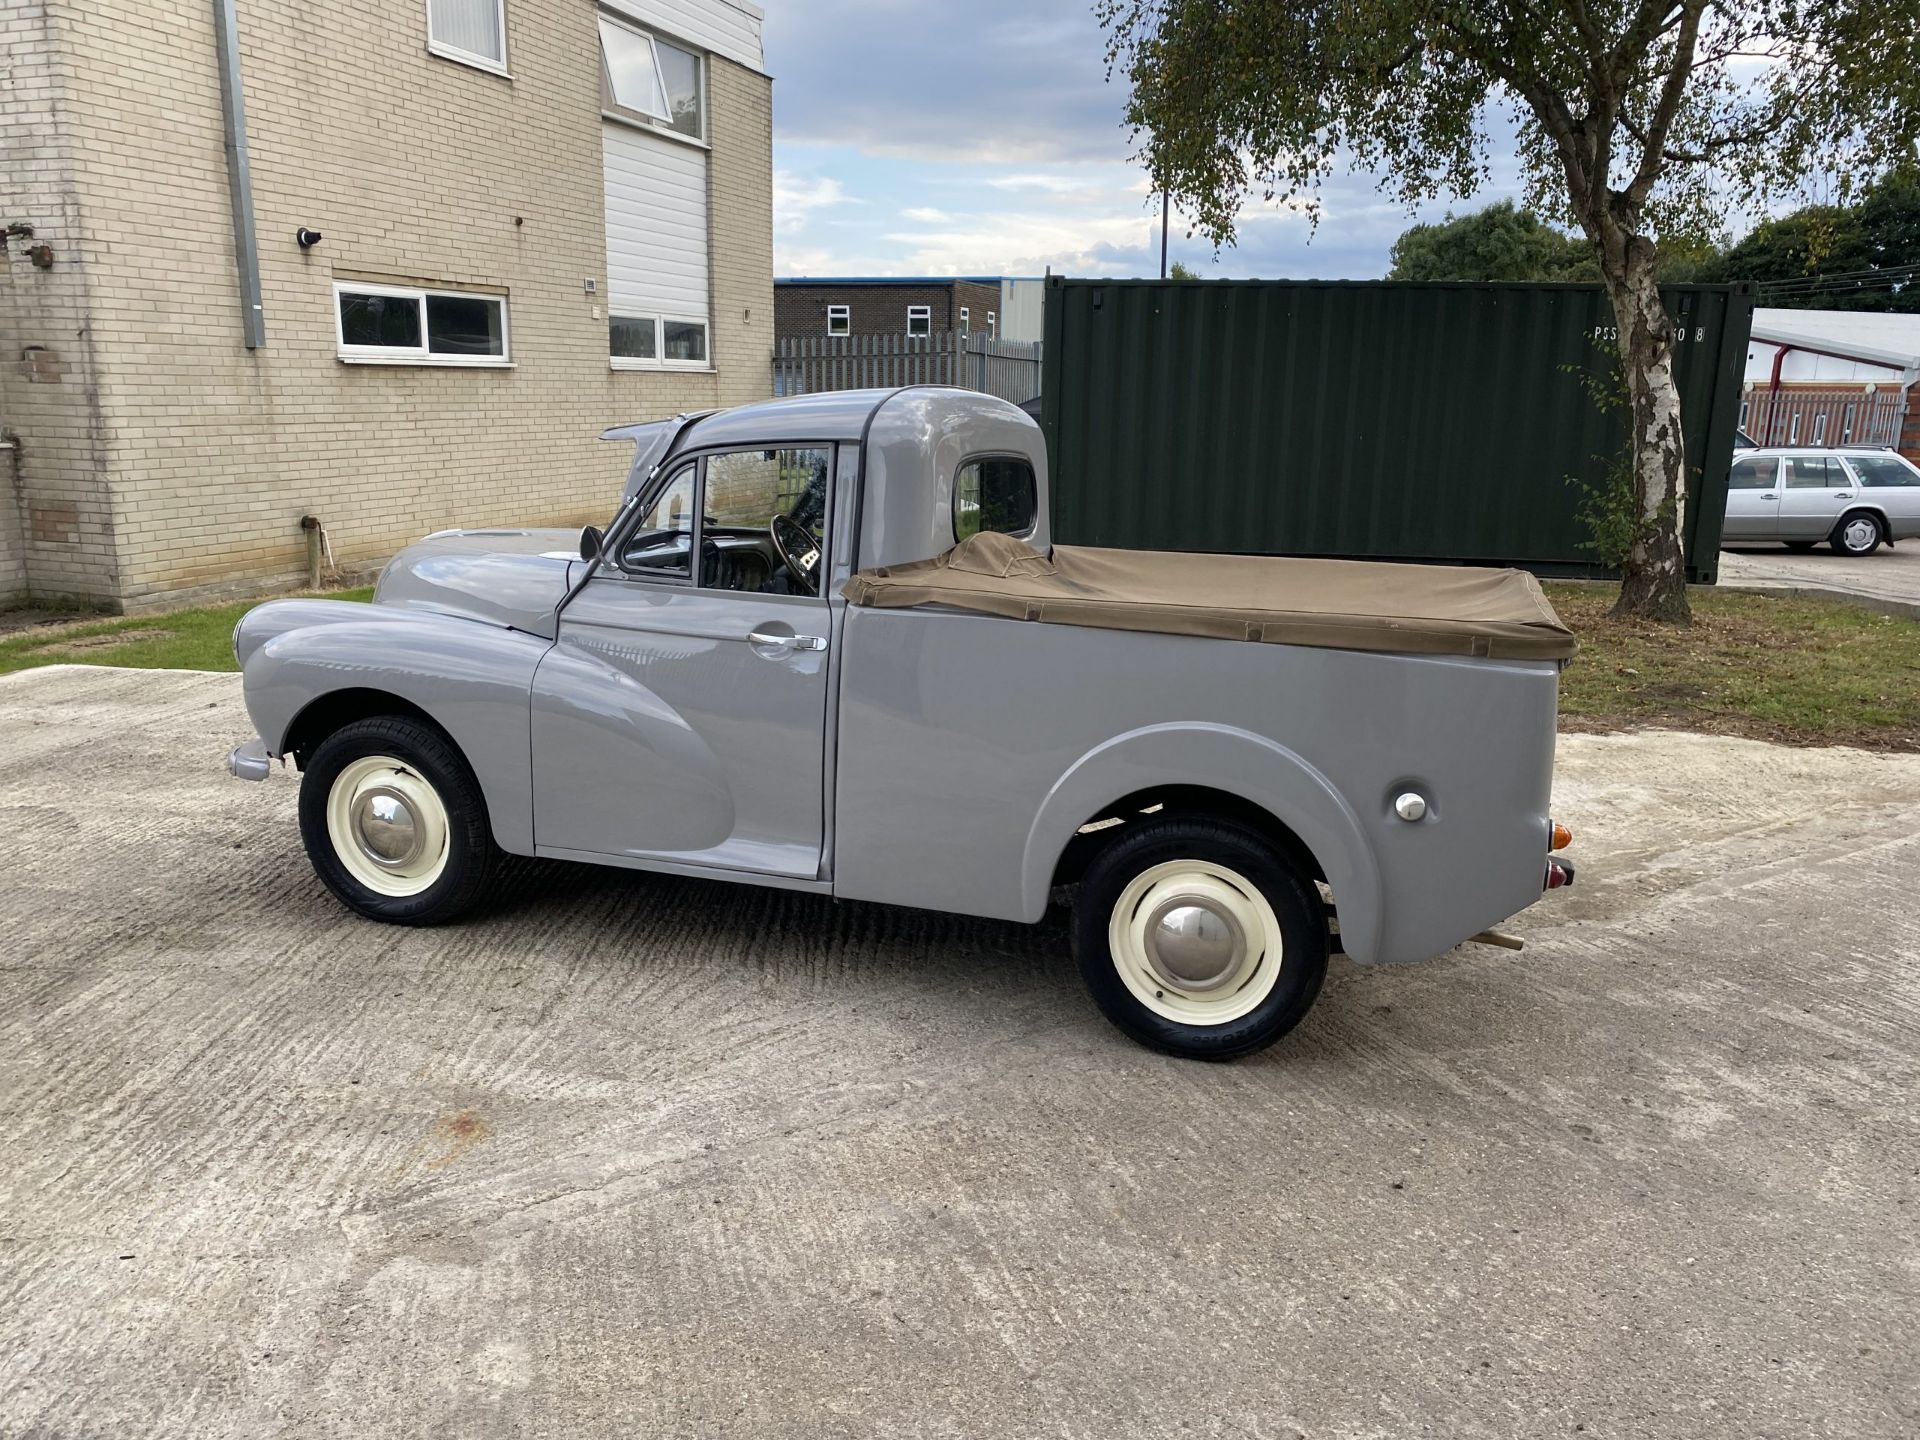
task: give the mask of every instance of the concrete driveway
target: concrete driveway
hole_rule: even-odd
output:
[[[1288,1042],[1254,1061],[1214,1068],[1150,1055],[1110,1031],[1083,996],[1057,920],[1032,929],[676,880],[532,866],[483,921],[418,932],[350,920],[312,880],[293,830],[294,781],[245,786],[219,774],[224,749],[247,732],[234,677],[59,669],[0,682],[0,1436],[523,1436],[1913,1436],[1920,1422],[1920,921],[1920,760],[1673,735],[1566,738],[1558,806],[1576,830],[1581,887],[1515,920],[1524,955],[1472,947],[1415,967],[1335,966],[1317,1010]]]
[[[1805,594],[1834,594],[1855,600],[1888,613],[1920,615],[1920,541],[1909,541],[1892,548],[1884,546],[1870,556],[1855,558],[1838,555],[1824,547],[1798,554],[1777,545],[1730,546],[1722,550],[1718,583],[1731,588],[1774,589]]]

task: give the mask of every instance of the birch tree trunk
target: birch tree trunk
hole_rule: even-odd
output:
[[[1616,317],[1620,358],[1629,404],[1629,448],[1636,524],[1634,538],[1623,564],[1622,588],[1613,613],[1681,624],[1690,623],[1684,552],[1686,490],[1680,402],[1673,369],[1674,331],[1661,301],[1654,271],[1655,246],[1643,237],[1630,236],[1602,266],[1605,285]]]

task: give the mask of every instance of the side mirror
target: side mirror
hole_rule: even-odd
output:
[[[599,528],[590,525],[583,528],[580,538],[579,551],[581,558],[590,563],[600,557],[603,541],[603,535]]]

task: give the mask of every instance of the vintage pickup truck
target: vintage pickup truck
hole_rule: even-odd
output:
[[[353,911],[394,924],[446,922],[481,899],[503,851],[1029,922],[1069,895],[1076,956],[1097,1004],[1128,1035],[1176,1054],[1221,1059],[1267,1046],[1306,1014],[1335,946],[1361,962],[1427,958],[1477,935],[1573,877],[1549,809],[1559,670],[1574,646],[1531,577],[1513,571],[1074,548],[1049,544],[1046,451],[1039,428],[1018,407],[969,391],[916,387],[796,397],[607,432],[636,446],[622,504],[605,531],[477,530],[434,534],[390,562],[371,605],[315,599],[276,600],[251,610],[234,635],[256,738],[229,756],[232,774],[260,780],[279,756],[299,765],[301,835],[320,878]],[[1168,474],[1168,507],[1192,502],[1179,473]]]

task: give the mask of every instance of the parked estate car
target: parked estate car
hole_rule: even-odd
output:
[[[1049,544],[1045,447],[1038,427],[1014,405],[972,392],[921,388],[804,396],[608,432],[637,449],[622,504],[607,529],[442,532],[402,552],[384,571],[372,606],[313,599],[276,600],[248,612],[234,637],[256,738],[228,758],[233,774],[264,779],[275,756],[298,762],[300,830],[316,872],[343,903],[368,918],[407,925],[449,921],[482,897],[503,851],[1030,922],[1070,894],[1075,951],[1096,1001],[1127,1034],[1175,1053],[1219,1059],[1268,1045],[1307,1013],[1335,945],[1360,961],[1416,960],[1474,937],[1573,877],[1549,808],[1559,670],[1574,646],[1533,579],[1516,571],[1100,550]]]
[[[1737,452],[1731,466],[1723,539],[1729,541],[1779,541],[1796,550],[1809,550],[1824,540],[1840,555],[1868,556],[1882,544],[1920,536],[1920,469],[1898,454],[1884,448],[1848,447],[1835,449],[1769,448]]]

